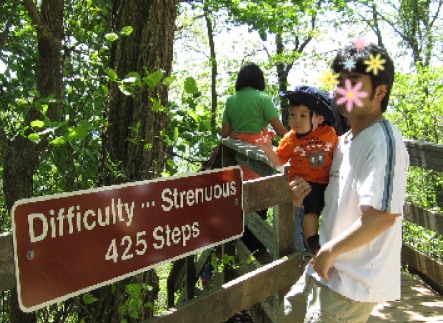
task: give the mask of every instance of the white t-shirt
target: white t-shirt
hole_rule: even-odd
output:
[[[351,132],[346,133],[340,138],[336,148],[330,174],[330,181],[325,193],[325,206],[320,231],[320,243],[323,244],[340,234],[351,226],[362,214],[361,207],[370,206],[382,211],[403,214],[403,208],[406,185],[406,175],[409,162],[408,154],[400,132],[391,122],[384,120],[375,123],[353,138]],[[322,283],[338,293],[356,301],[367,302],[379,302],[400,299],[401,279],[400,263],[402,240],[402,217],[397,217],[394,225],[368,244],[337,256],[329,273],[330,279],[326,280],[321,279],[310,266],[307,272]]]

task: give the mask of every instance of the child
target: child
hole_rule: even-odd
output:
[[[313,189],[303,201],[305,214],[303,224],[308,249],[314,256],[319,249],[318,220],[324,205],[324,191],[329,181],[329,171],[332,163],[333,151],[338,138],[333,127],[335,123],[334,115],[330,107],[330,101],[326,93],[313,87],[305,86],[297,86],[294,91],[279,92],[281,96],[286,97],[289,101],[289,125],[291,129],[283,138],[278,147],[274,150],[270,139],[266,136],[257,141],[257,145],[263,150],[274,165],[281,166],[290,161],[289,182],[295,177],[301,177],[307,180]]]

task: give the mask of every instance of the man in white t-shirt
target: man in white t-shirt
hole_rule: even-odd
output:
[[[394,77],[393,62],[384,50],[376,46],[371,45],[364,48],[346,47],[339,51],[332,64],[333,70],[340,75],[338,87],[336,91],[338,108],[341,114],[349,119],[352,129],[341,136],[334,152],[334,158],[330,174],[330,181],[325,193],[325,203],[320,231],[320,249],[308,265],[303,276],[285,297],[281,322],[347,322],[351,323],[366,322],[376,303],[400,299],[401,278],[400,261],[402,241],[402,215],[406,184],[406,175],[409,158],[400,131],[390,122],[384,119],[383,114],[386,110]],[[309,191],[309,185],[301,177],[292,182],[294,204],[298,204]]]

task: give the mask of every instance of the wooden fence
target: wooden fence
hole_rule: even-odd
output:
[[[282,296],[289,286],[293,284],[303,271],[302,254],[295,252],[293,207],[287,181],[287,174],[284,169],[271,166],[264,154],[257,147],[234,140],[224,140],[219,155],[221,163],[219,167],[231,165],[237,162],[244,164],[266,177],[257,180],[244,183],[244,211],[246,215],[245,222],[250,230],[258,237],[273,254],[275,261],[262,267],[255,262],[246,265],[245,259],[249,258],[250,254],[245,246],[240,241],[223,246],[225,253],[236,256],[238,261],[244,264],[239,272],[226,265],[220,279],[220,285],[215,282],[212,291],[200,293],[195,287],[198,278],[211,255],[211,251],[203,252],[198,258],[193,256],[176,262],[168,280],[168,305],[175,309],[144,322],[164,323],[169,322],[191,323],[200,322],[222,322],[241,310],[248,308],[255,323],[266,322],[276,322],[278,305]],[[443,284],[443,264],[409,246],[404,245],[402,258],[411,270],[418,273],[438,290]],[[417,141],[406,141],[411,165],[439,172],[443,172],[443,146]],[[8,290],[15,286],[12,240],[11,232],[0,235],[0,290]],[[404,206],[404,219],[443,235],[443,214],[430,211],[408,202]],[[270,207],[274,209],[272,226],[258,216],[255,212]],[[181,290],[181,298],[175,303],[174,294],[177,290]]]
[[[418,274],[439,293],[443,294],[443,264],[436,260],[410,246],[404,244],[402,251],[402,259],[403,263],[407,264],[410,271]],[[420,141],[406,140],[406,145],[408,149],[410,157],[410,166],[414,166],[443,173],[443,145],[439,145]],[[443,214],[438,212],[434,212],[413,204],[409,202],[405,202],[404,209],[404,219],[434,232],[439,235],[443,235]]]

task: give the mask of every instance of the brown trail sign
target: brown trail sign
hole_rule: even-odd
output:
[[[47,196],[24,199],[15,203],[12,212],[12,220],[16,274],[20,305],[23,311],[29,312],[123,279],[170,261],[184,257],[237,238],[243,234],[242,172],[238,166],[217,170],[197,173],[188,176],[172,177]]]

